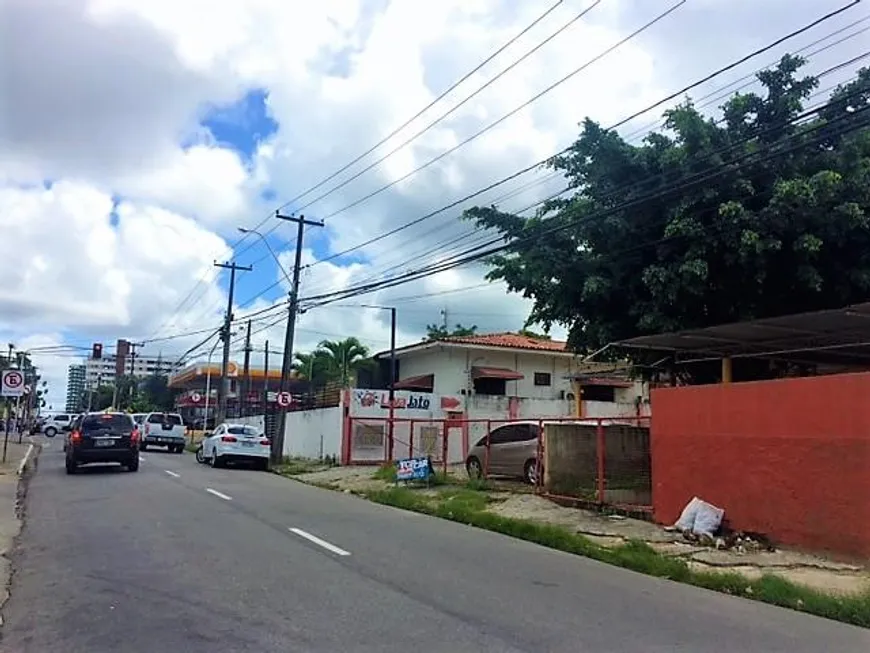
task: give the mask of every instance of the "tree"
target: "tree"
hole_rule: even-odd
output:
[[[467,327],[457,323],[452,331],[448,330],[445,326],[437,325],[427,325],[427,334],[423,340],[426,341],[432,341],[452,337],[463,337],[475,335],[478,327],[474,325]]]
[[[326,340],[321,341],[315,350],[307,354],[295,354],[296,361],[293,366],[301,376],[311,381],[313,386],[320,386],[330,383],[335,383],[345,386],[354,384],[358,370],[373,367],[374,363],[370,357],[370,350],[355,337],[350,337],[343,340],[336,341]]]
[[[535,332],[525,328],[518,330],[518,335],[540,340],[552,340],[551,336],[548,334],[543,334]]]
[[[577,142],[548,166],[563,173],[574,192],[570,198],[550,201],[529,220],[491,207],[474,207],[465,217],[506,237],[509,249],[488,259],[490,280],[503,279],[510,289],[534,300],[528,323],[561,324],[569,328],[569,345],[585,352],[628,337],[833,307],[865,300],[870,292],[870,131],[867,118],[870,101],[870,69],[862,69],[855,81],[837,89],[816,116],[801,113],[817,79],[796,75],[804,60],[786,54],[776,68],[757,74],[764,92],[735,95],[725,103],[721,121],[703,117],[690,100],[664,114],[666,131],[648,135],[639,146],[587,119]]]
[[[330,380],[331,366],[331,355],[322,349],[316,349],[308,353],[296,353],[292,369],[296,370],[299,376],[309,381],[312,387],[319,387],[324,385]]]
[[[174,410],[174,394],[168,387],[168,377],[164,375],[154,374],[145,378],[141,385],[141,389],[133,403],[132,407],[137,412],[166,411],[170,411]]]

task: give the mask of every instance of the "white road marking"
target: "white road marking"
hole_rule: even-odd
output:
[[[166,473],[171,476],[177,478],[181,477],[180,476],[179,474],[169,470],[164,470],[165,472]]]
[[[220,498],[229,501],[233,499],[229,496],[211,488],[206,488],[206,491]]]
[[[347,556],[351,555],[349,552],[311,534],[301,529],[295,528],[289,528],[289,530],[295,534],[316,544],[339,556]]]
[[[22,475],[29,461],[31,455],[35,448],[35,445],[31,443],[28,448],[18,467],[17,473],[19,477]]]

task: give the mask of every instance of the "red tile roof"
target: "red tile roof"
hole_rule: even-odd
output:
[[[500,333],[450,337],[440,339],[441,342],[482,346],[487,346],[514,349],[564,352],[568,351],[566,342],[560,341],[538,339],[527,336],[507,332]]]

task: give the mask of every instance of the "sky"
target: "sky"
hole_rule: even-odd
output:
[[[219,325],[227,306],[228,274],[213,262],[234,261],[254,270],[237,274],[233,316],[251,317],[256,364],[267,338],[273,351],[283,344],[287,279],[295,248],[295,226],[274,218],[276,209],[325,223],[304,232],[300,297],[309,298],[432,264],[491,238],[459,218],[463,209],[482,203],[517,212],[563,189],[566,181],[538,168],[446,210],[439,210],[562,149],[577,137],[579,123],[588,116],[607,126],[662,99],[713,71],[843,5],[850,0],[562,0],[439,0],[324,0],[318,3],[275,0],[0,0],[0,54],[4,66],[0,111],[0,340],[29,351],[49,385],[49,404],[62,405],[68,367],[94,342],[104,342],[109,353],[118,337],[146,343],[141,352],[203,356],[214,341],[195,347]],[[397,307],[399,345],[421,340],[429,323],[476,325],[479,332],[517,331],[525,325],[531,302],[484,278],[487,267],[477,263],[321,307],[310,302],[298,321],[296,351],[309,351],[322,340],[356,336],[376,352],[390,347],[389,311],[360,305]],[[710,115],[735,89],[754,90],[751,74],[789,52],[813,53],[805,70],[815,74],[867,51],[870,8],[861,5],[691,91],[691,95]],[[630,121],[619,130],[636,143],[660,122],[661,113],[682,96]],[[855,75],[857,63],[823,79],[821,90]],[[553,6],[552,11],[477,71],[469,73]],[[392,134],[464,76],[464,81],[397,133]],[[680,6],[659,22],[612,48],[675,4]],[[243,344],[244,320],[234,326],[233,357]],[[520,109],[527,102],[579,67],[581,71]],[[566,325],[553,325],[551,336],[564,339]],[[240,227],[258,230],[264,237],[239,232]],[[378,236],[416,220],[387,238]]]

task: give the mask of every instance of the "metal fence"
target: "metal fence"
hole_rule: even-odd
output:
[[[608,505],[648,510],[652,503],[651,455],[649,429],[650,417],[612,417],[581,418],[571,417],[513,420],[505,419],[420,419],[377,417],[349,417],[344,457],[350,464],[379,464],[407,457],[428,456],[445,471],[449,464],[465,464],[472,476],[479,472],[483,479],[500,478],[529,482],[536,492],[548,497],[583,504]]]

